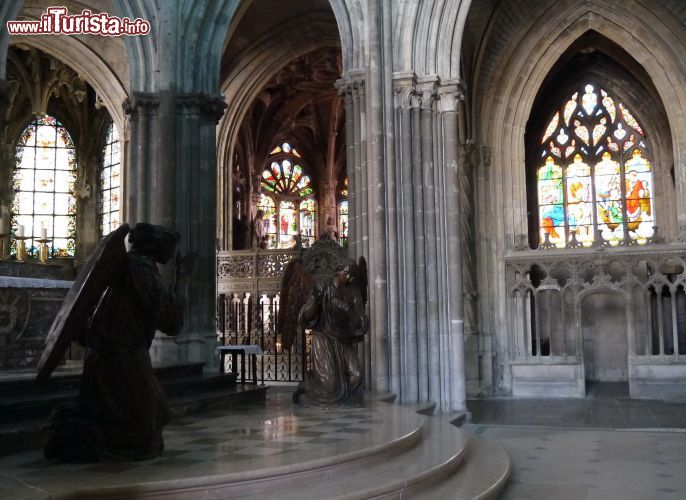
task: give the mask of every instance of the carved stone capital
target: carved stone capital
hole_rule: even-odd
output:
[[[458,155],[460,164],[465,165],[473,163],[473,156],[475,151],[475,147],[473,143],[464,143],[459,146],[458,151]]]
[[[127,98],[122,105],[124,113],[132,116],[140,114],[153,114],[159,106],[159,99],[158,94],[142,92],[134,92],[132,98]]]
[[[412,96],[417,93],[415,89],[416,83],[416,75],[412,71],[408,72],[398,72],[393,74],[393,83],[396,96],[396,103],[398,108],[406,109],[411,106]]]
[[[436,75],[431,75],[423,77],[417,79],[416,90],[417,93],[420,97],[420,101],[416,104],[420,105],[422,110],[431,110],[437,97],[436,91],[440,81]]]
[[[336,88],[338,95],[342,97],[347,97],[351,95],[352,90],[349,84],[349,82],[343,79],[339,79],[335,81],[334,86]]]
[[[489,146],[485,145],[481,145],[480,150],[481,162],[482,160],[483,165],[488,167],[491,166],[491,160],[492,156],[491,149]]]
[[[225,101],[220,97],[212,97],[203,93],[190,93],[186,94],[178,94],[176,98],[177,108],[183,113],[198,114],[210,121],[217,124],[223,115],[227,105]]]
[[[408,109],[411,105],[411,99],[416,90],[411,86],[405,86],[401,87],[396,87],[395,90],[397,107],[403,109]]]
[[[460,89],[455,85],[444,86],[438,88],[438,110],[440,113],[451,112],[457,112],[458,110],[459,102],[464,99],[464,95]]]

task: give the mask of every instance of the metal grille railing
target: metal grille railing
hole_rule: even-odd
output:
[[[222,345],[259,345],[264,354],[256,357],[257,366],[256,370],[259,382],[300,382],[307,369],[310,340],[309,332],[304,332],[289,350],[283,343],[278,323],[279,293],[265,293],[237,292],[229,294],[220,294],[218,301],[219,309],[218,313],[219,321],[218,329]],[[246,372],[250,374],[252,369],[250,357],[246,357]],[[232,369],[231,360],[227,358],[225,369]],[[236,368],[240,371],[240,366]]]

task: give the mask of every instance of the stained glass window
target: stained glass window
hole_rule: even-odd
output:
[[[316,205],[315,200],[310,198],[305,200],[300,203],[300,227],[303,243],[307,242],[307,246],[311,245],[314,241],[316,237],[315,231],[316,231],[315,223],[316,215]]]
[[[339,204],[339,239],[344,247],[349,237],[348,208],[348,200],[342,200]]]
[[[285,142],[273,148],[263,173],[261,181],[262,194],[259,208],[263,209],[267,221],[268,248],[290,248],[296,245],[299,239],[304,246],[312,245],[316,237],[316,227],[317,213],[311,179],[305,172],[300,162],[300,155],[290,143]]]
[[[38,240],[44,236],[53,241],[49,243],[51,257],[73,257],[75,249],[75,211],[76,201],[73,193],[76,176],[75,150],[70,135],[62,125],[51,116],[44,115],[34,119],[24,130],[17,145],[14,178],[15,197],[12,208],[12,231],[14,235],[23,230],[26,237],[26,246],[28,254],[36,257],[38,246]]]
[[[121,177],[120,146],[118,134],[115,125],[111,124],[108,130],[104,155],[103,165],[100,174],[100,185],[98,207],[100,222],[100,231],[102,236],[109,233],[120,225],[120,181]]]
[[[654,233],[653,185],[652,168],[648,143],[644,130],[630,110],[622,103],[595,83],[589,82],[576,92],[556,110],[542,133],[537,172],[537,187],[540,241],[544,248],[559,248],[599,244],[624,245],[645,243]]]
[[[343,186],[339,189],[338,216],[338,223],[339,241],[342,246],[346,246],[349,238],[348,205],[348,178],[346,177],[343,182]]]
[[[268,237],[267,248],[276,248],[277,236],[278,235],[276,222],[277,218],[276,205],[273,199],[261,193],[258,209],[263,211],[263,221],[265,228],[265,233]]]

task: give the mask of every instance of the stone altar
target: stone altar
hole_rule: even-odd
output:
[[[42,353],[46,335],[73,281],[57,278],[66,276],[62,267],[40,266],[33,264],[1,263],[0,271],[15,274],[0,276],[0,370],[11,370],[35,367]],[[39,267],[44,274],[51,274],[54,278],[23,277],[18,275],[37,272],[33,267]]]

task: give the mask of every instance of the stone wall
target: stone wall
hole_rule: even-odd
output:
[[[62,305],[63,300],[71,285],[72,281],[13,277],[0,277],[0,370],[12,370],[36,367],[43,351],[44,343],[51,325]]]

